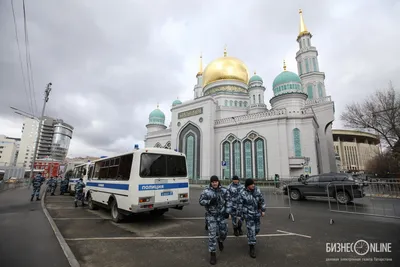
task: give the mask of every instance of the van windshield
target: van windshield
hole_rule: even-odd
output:
[[[156,178],[179,177],[186,177],[187,175],[186,161],[184,156],[169,155],[165,154],[145,153],[141,154],[140,167],[140,177],[145,178]]]

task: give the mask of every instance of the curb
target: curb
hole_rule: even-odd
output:
[[[80,267],[80,265],[76,258],[72,252],[58,228],[54,221],[47,210],[47,209],[44,203],[44,200],[46,196],[47,192],[47,187],[46,185],[43,195],[42,194],[41,204],[43,211],[49,222],[53,230],[68,261],[71,267]]]

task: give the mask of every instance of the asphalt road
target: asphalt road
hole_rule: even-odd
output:
[[[287,197],[270,192],[265,192],[268,205],[267,216],[262,219],[261,230],[256,244],[257,259],[249,258],[246,236],[240,237],[232,237],[232,227],[229,221],[229,235],[225,243],[225,250],[217,253],[217,266],[303,266],[400,266],[400,220],[387,218],[329,212],[327,200],[320,199],[295,202],[290,203],[291,209]],[[191,204],[182,211],[172,209],[162,217],[155,219],[148,215],[132,216],[119,225],[110,220],[109,212],[104,210],[91,211],[84,207],[73,208],[73,198],[69,196],[47,196],[46,201],[48,210],[82,267],[125,266],[161,266],[209,266],[209,256],[207,245],[207,233],[204,229],[204,209],[197,203],[201,189],[191,187]],[[361,239],[365,240],[369,243],[391,243],[391,252],[379,253],[367,253],[364,257],[351,252],[326,252],[327,243],[345,242],[354,243]],[[291,212],[295,220],[288,219]],[[334,219],[334,224],[330,224],[330,219]],[[389,200],[395,203],[400,200]]]
[[[30,197],[31,191],[24,187],[20,188],[0,192],[0,266],[9,267],[45,267],[43,266],[65,267],[70,266],[49,223],[43,212],[40,201],[36,201],[30,202]]]

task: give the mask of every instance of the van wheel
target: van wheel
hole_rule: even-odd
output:
[[[87,202],[88,200],[88,206],[90,210],[96,210],[97,208],[96,203],[95,205],[91,196],[91,194],[89,194],[88,198]]]
[[[290,198],[295,201],[297,201],[301,199],[301,195],[299,191],[300,190],[295,189],[291,189],[293,190],[290,190]]]
[[[113,221],[117,223],[121,222],[123,219],[123,214],[120,213],[118,209],[118,206],[116,200],[112,200],[111,205],[111,216]]]
[[[168,211],[168,209],[160,209],[156,210],[152,210],[150,211],[150,215],[157,217],[159,217],[163,215],[164,213]]]

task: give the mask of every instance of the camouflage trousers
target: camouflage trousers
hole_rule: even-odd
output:
[[[234,210],[233,208],[231,216],[232,222],[233,227],[235,228],[239,228],[241,227],[243,223],[243,219],[237,216],[235,208]],[[240,218],[240,220],[237,219]]]
[[[228,230],[228,225],[226,221],[223,217],[219,216],[208,216],[207,215],[206,220],[208,227],[208,248],[209,252],[216,252],[217,240],[218,238],[218,241],[222,242],[226,239]]]
[[[248,245],[255,245],[256,243],[256,235],[259,233],[260,229],[260,217],[249,217],[245,218],[247,230]]]
[[[39,187],[35,187],[34,185],[33,189],[31,197],[32,196],[33,197],[34,196],[39,197],[40,191],[40,185]]]
[[[76,191],[75,194],[75,200],[73,201],[77,202],[80,201],[84,202],[84,195],[83,191],[81,192]]]
[[[56,186],[50,186],[50,193],[53,194],[54,194],[55,190],[56,190]]]

